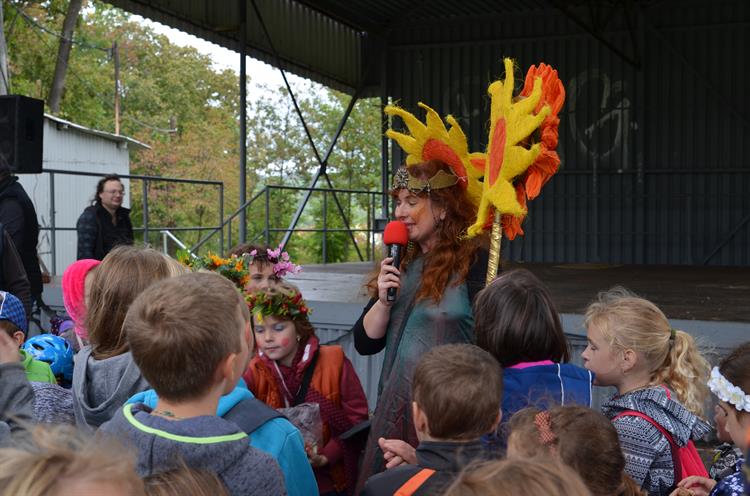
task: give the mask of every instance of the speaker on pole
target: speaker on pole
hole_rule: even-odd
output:
[[[0,96],[0,163],[9,165],[12,172],[19,173],[42,173],[43,137],[44,101],[18,95]]]

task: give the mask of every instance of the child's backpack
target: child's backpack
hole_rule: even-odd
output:
[[[670,445],[674,468],[674,481],[675,485],[682,480],[690,476],[698,476],[708,478],[708,473],[692,440],[688,440],[687,444],[681,447],[676,444],[671,434],[653,419],[647,415],[637,411],[631,410],[625,410],[614,417],[612,420],[625,416],[632,416],[639,417],[647,421],[659,430],[662,435],[666,438]],[[664,386],[667,397],[671,398],[669,390]]]
[[[276,418],[284,418],[284,416],[276,410],[269,407],[259,400],[255,398],[248,398],[239,402],[224,415],[223,418],[236,424],[244,432],[249,435],[257,429],[267,422]]]

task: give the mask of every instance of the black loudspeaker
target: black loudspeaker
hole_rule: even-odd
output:
[[[17,95],[8,95],[0,97],[0,165],[7,163],[10,167],[11,171],[17,173],[42,173],[43,137],[44,101]]]

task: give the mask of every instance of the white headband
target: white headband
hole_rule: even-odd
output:
[[[734,385],[721,374],[718,367],[714,367],[711,372],[710,378],[708,382],[708,386],[712,393],[716,395],[721,400],[731,404],[739,411],[743,411],[750,412],[750,395],[748,395],[740,388]]]

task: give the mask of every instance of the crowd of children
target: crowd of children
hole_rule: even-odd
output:
[[[310,321],[310,310],[299,289],[282,279],[299,270],[282,251],[246,244],[233,250],[228,259],[213,257],[183,265],[157,251],[126,246],[116,248],[100,262],[81,260],[69,266],[63,277],[63,298],[71,323],[57,334],[28,339],[25,308],[13,294],[0,292],[0,495],[85,494],[147,495],[354,495],[370,414],[360,379],[340,346],[321,344]],[[410,411],[419,444],[413,447],[403,439],[378,439],[388,469],[361,482],[361,495],[584,495],[607,496],[666,495],[750,495],[744,461],[750,424],[750,342],[738,347],[712,369],[690,334],[673,328],[658,306],[619,287],[601,294],[587,308],[584,321],[588,344],[581,357],[585,367],[573,366],[570,349],[551,296],[542,282],[525,269],[503,273],[477,294],[473,302],[476,344],[437,345],[420,357],[411,380]],[[709,472],[694,445],[712,431],[704,416],[714,395],[716,436],[721,441]],[[617,391],[598,411],[593,408],[593,386],[612,386]]]

